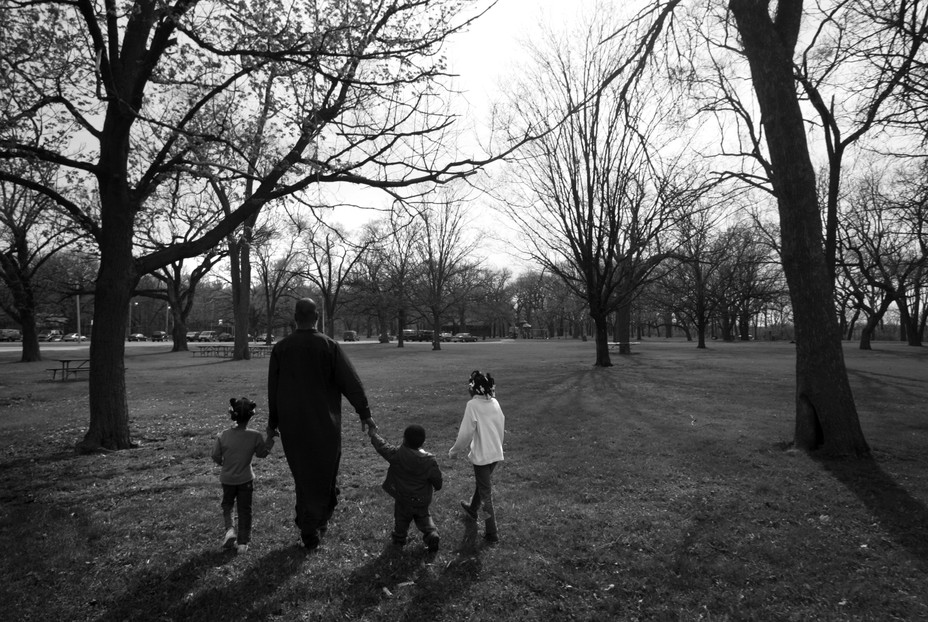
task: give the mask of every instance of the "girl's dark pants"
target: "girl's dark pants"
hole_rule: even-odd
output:
[[[237,543],[247,545],[250,541],[250,534],[252,526],[252,507],[254,486],[252,480],[244,484],[236,485],[223,484],[223,497],[221,505],[226,530],[233,528],[232,510],[234,505],[237,505],[238,523]]]
[[[487,465],[474,465],[474,471],[476,483],[476,488],[471,500],[470,507],[471,511],[476,513],[482,506],[486,518],[485,525],[485,533],[489,536],[497,535],[497,526],[492,494],[492,474],[495,468],[498,463],[492,463]]]

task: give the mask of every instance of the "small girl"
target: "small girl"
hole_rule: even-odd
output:
[[[471,397],[467,404],[456,441],[449,451],[449,458],[453,458],[465,449],[469,450],[467,456],[473,464],[476,483],[475,491],[470,502],[462,501],[461,505],[470,519],[476,520],[481,506],[485,517],[485,540],[491,544],[499,541],[492,494],[492,473],[498,462],[503,460],[503,448],[505,417],[495,396],[495,381],[489,373],[485,374],[475,370],[470,374],[469,389]]]
[[[217,437],[212,454],[212,459],[222,467],[220,477],[223,490],[223,496],[221,505],[226,532],[223,538],[223,548],[230,549],[237,546],[237,553],[244,553],[248,551],[252,521],[252,506],[255,474],[251,464],[253,456],[266,457],[274,445],[274,433],[268,432],[267,438],[263,439],[260,432],[247,428],[249,419],[254,415],[256,404],[244,397],[240,399],[231,398],[229,412],[232,420],[236,423],[235,427],[223,431]],[[237,504],[239,528],[237,534],[233,526],[232,509]]]

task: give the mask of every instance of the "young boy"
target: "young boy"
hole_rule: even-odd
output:
[[[237,399],[231,398],[229,411],[230,417],[236,423],[235,427],[225,430],[217,436],[211,457],[221,468],[220,480],[223,490],[223,496],[221,505],[226,532],[223,538],[223,548],[230,549],[237,546],[237,553],[244,553],[248,551],[252,522],[252,506],[255,474],[252,465],[252,457],[266,458],[274,444],[274,436],[270,432],[265,440],[260,433],[247,427],[250,418],[254,415],[256,404],[245,398]],[[232,509],[237,504],[239,527],[237,535],[233,526]]]
[[[430,515],[429,508],[434,490],[440,490],[442,486],[442,474],[434,456],[421,449],[425,439],[424,427],[415,424],[407,427],[404,432],[403,443],[400,447],[391,446],[370,427],[369,434],[373,446],[390,464],[382,488],[395,499],[394,512],[395,521],[392,540],[395,545],[402,546],[406,543],[409,525],[414,520],[430,553],[439,549],[440,538],[437,528]]]

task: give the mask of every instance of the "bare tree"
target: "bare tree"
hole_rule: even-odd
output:
[[[513,275],[509,269],[491,269],[485,268],[478,271],[476,279],[477,286],[472,297],[467,299],[474,301],[476,315],[490,330],[489,337],[505,337],[514,319],[513,314]],[[461,309],[460,314],[465,315],[468,307]]]
[[[456,161],[409,157],[412,146],[423,145],[422,137],[448,127],[454,117],[430,111],[423,104],[438,94],[432,86],[443,79],[442,41],[467,24],[457,0],[403,0],[344,2],[308,0],[231,4],[200,0],[179,0],[172,3],[132,0],[120,7],[83,0],[52,0],[40,3],[4,3],[0,9],[5,34],[0,43],[0,92],[7,93],[0,123],[0,160],[40,160],[57,165],[78,184],[96,188],[98,203],[92,213],[71,195],[3,168],[0,178],[39,192],[57,203],[99,245],[101,260],[97,283],[89,399],[90,423],[80,449],[131,447],[124,369],[125,310],[139,278],[181,258],[204,255],[270,202],[318,184],[344,182],[397,191],[402,188],[467,175],[481,162],[466,157]],[[224,171],[253,181],[252,192],[229,193],[231,212],[198,238],[146,254],[135,254],[132,243],[139,219],[159,185],[179,170],[196,177]],[[258,167],[251,155],[255,133],[235,130],[256,111],[256,86],[269,73],[289,76],[288,88],[276,89]]]
[[[0,177],[0,281],[8,288],[9,295],[0,295],[0,307],[21,327],[22,337],[21,362],[41,361],[36,320],[37,290],[37,279],[43,268],[57,253],[74,246],[84,235],[56,207],[51,199],[32,189],[11,183]],[[53,174],[49,169],[27,165],[20,174],[31,178],[36,177],[40,183],[53,183]]]
[[[861,455],[870,453],[859,422],[847,375],[833,300],[833,281],[821,240],[822,222],[818,201],[814,169],[811,162],[803,117],[796,90],[793,59],[802,22],[802,0],[780,1],[772,14],[767,0],[731,0],[729,4],[751,72],[753,85],[760,106],[773,175],[771,182],[778,202],[782,243],[781,256],[792,300],[797,349],[797,377],[795,443],[805,449],[822,448],[825,452]]]
[[[323,329],[326,334],[334,338],[334,325],[337,312],[342,302],[341,297],[367,250],[374,241],[370,238],[365,238],[357,242],[350,241],[341,227],[327,224],[320,220],[309,223],[298,218],[294,222],[295,234],[302,242],[303,247],[300,253],[299,277],[317,288],[322,298],[322,310]]]
[[[212,203],[204,181],[196,186],[185,186],[183,176],[178,174],[158,188],[155,207],[140,214],[141,221],[136,238],[136,246],[142,253],[153,254],[178,243],[184,243],[197,239],[217,223],[221,216]],[[211,272],[216,265],[228,256],[228,249],[221,244],[198,257],[176,259],[150,273],[163,287],[144,292],[137,286],[132,293],[162,300],[170,307],[170,314],[173,320],[172,339],[174,352],[188,352],[186,335],[187,331],[187,320],[194,306],[197,287]]]
[[[898,96],[918,62],[923,63],[928,56],[925,46],[928,35],[928,6],[907,0],[865,0],[856,2],[836,2],[818,7],[821,12],[813,38],[802,52],[801,61],[796,63],[796,78],[819,117],[828,162],[827,189],[825,196],[825,262],[834,278],[836,267],[838,211],[845,157],[849,149],[871,131],[886,127],[894,115],[890,105]]]
[[[264,305],[266,321],[266,329],[261,340],[270,346],[278,306],[282,299],[293,294],[296,285],[301,282],[299,274],[299,254],[297,246],[301,240],[300,236],[277,232],[269,236],[253,250],[258,271],[259,288]],[[281,225],[278,223],[271,226],[272,230],[277,231]]]
[[[420,237],[414,244],[415,262],[421,266],[421,272],[417,287],[412,297],[413,303],[431,321],[433,350],[441,350],[440,334],[442,318],[464,298],[469,296],[476,285],[474,278],[480,266],[471,257],[477,245],[476,241],[467,237],[467,220],[465,200],[453,190],[447,188],[436,195],[434,202],[424,199],[417,211],[417,218],[421,224]]]
[[[620,353],[629,353],[630,308],[637,291],[666,255],[662,240],[666,230],[683,211],[690,208],[700,186],[694,179],[683,180],[675,165],[657,159],[657,142],[666,121],[656,90],[629,91],[625,82],[602,86],[611,79],[615,66],[629,51],[618,37],[609,38],[616,24],[600,17],[590,20],[568,35],[549,33],[542,45],[532,49],[533,68],[509,104],[519,124],[547,131],[525,149],[525,157],[515,164],[522,198],[504,207],[517,224],[532,259],[565,282],[587,305],[596,329],[596,366],[611,366],[607,317],[613,312],[619,312]]]
[[[662,307],[671,311],[684,326],[692,325],[696,332],[698,349],[705,349],[707,331],[713,318],[717,314],[719,298],[714,290],[724,261],[726,249],[717,242],[712,220],[707,212],[701,211],[683,218],[676,228],[680,239],[677,245],[677,257],[670,259],[666,274],[659,282],[659,286],[654,292]]]
[[[908,344],[921,347],[923,335],[919,325],[923,302],[923,291],[928,281],[928,212],[923,170],[899,181],[897,191],[884,188],[885,180],[875,172],[860,180],[849,198],[850,206],[844,210],[840,241],[843,273],[852,292],[856,308],[865,313],[867,321],[861,334],[860,349],[871,349],[871,334],[892,304],[896,305]]]
[[[752,227],[738,224],[720,232],[716,239],[715,246],[722,260],[715,289],[723,340],[733,340],[737,336],[743,341],[749,341],[751,319],[761,312],[763,308],[783,294],[782,272],[771,248],[765,243],[761,234]]]

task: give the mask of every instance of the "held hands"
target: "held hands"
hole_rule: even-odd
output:
[[[373,436],[376,432],[377,426],[372,418],[368,418],[361,421],[362,432],[367,432],[369,436]]]

